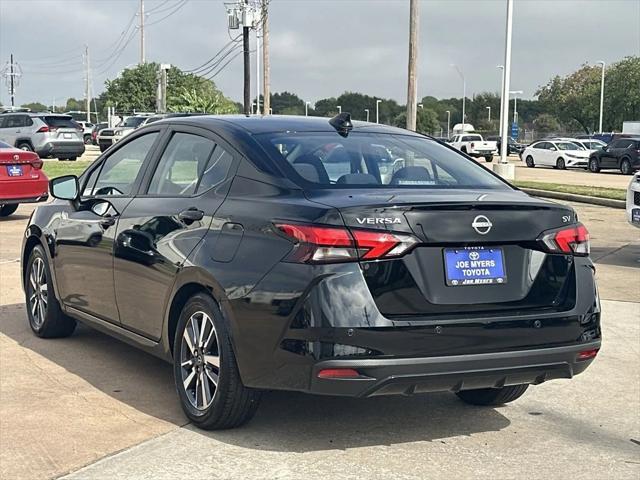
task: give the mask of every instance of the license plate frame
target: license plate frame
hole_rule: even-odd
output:
[[[465,247],[463,248],[447,248],[443,249],[444,272],[446,285],[450,287],[488,285],[503,285],[507,283],[507,274],[503,247]]]
[[[22,165],[7,165],[6,167],[7,171],[7,175],[10,177],[20,177],[24,175],[24,171]]]
[[[63,133],[63,138],[66,139],[72,139],[72,134],[70,133]]]
[[[640,224],[640,208],[632,208],[631,213],[631,219],[632,223],[636,224]]]

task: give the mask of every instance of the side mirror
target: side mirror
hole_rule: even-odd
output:
[[[607,145],[603,146],[602,146],[601,150],[604,151],[606,151],[608,147]]]
[[[64,200],[70,200],[72,201],[77,199],[79,195],[79,186],[78,177],[74,175],[67,175],[55,178],[50,181],[50,191],[53,197]]]

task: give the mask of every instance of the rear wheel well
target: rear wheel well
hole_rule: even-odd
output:
[[[16,140],[15,145],[16,148],[20,148],[20,146],[24,144],[28,145],[31,149],[33,152],[34,150],[34,148],[32,143],[31,140],[22,138],[24,139],[20,139]]]
[[[187,283],[180,288],[173,298],[169,311],[168,326],[168,339],[171,353],[173,354],[174,343],[174,339],[180,314],[188,299],[197,293],[206,293],[211,295],[211,290],[203,285],[198,283]]]
[[[25,277],[28,260],[30,255],[32,251],[36,245],[41,245],[40,239],[34,236],[30,236],[27,240],[24,248],[24,252],[22,260],[22,274],[21,281],[24,281],[24,277]]]

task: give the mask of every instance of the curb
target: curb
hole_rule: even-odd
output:
[[[626,202],[622,200],[609,199],[583,195],[536,189],[528,188],[521,188],[521,190],[529,194],[540,197],[556,199],[590,204],[620,209],[626,209]]]

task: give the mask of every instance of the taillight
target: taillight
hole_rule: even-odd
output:
[[[590,252],[590,243],[588,231],[584,225],[579,223],[572,226],[544,233],[540,239],[542,243],[550,253],[555,253],[572,254],[578,256],[587,256]]]
[[[583,351],[578,353],[577,358],[578,361],[582,361],[591,359],[595,358],[598,353],[599,349],[595,348],[597,349],[592,349]]]
[[[50,129],[47,125],[43,126],[35,133],[45,133],[50,131]]]
[[[43,161],[39,158],[37,158],[31,162],[31,164],[32,168],[37,169],[41,169],[43,165]]]
[[[318,226],[290,224],[276,224],[276,228],[296,243],[296,247],[287,258],[288,261],[304,263],[330,263],[391,258],[402,256],[412,249],[419,242],[416,238],[410,235],[399,234],[382,231],[355,229],[351,230],[341,227]]]

